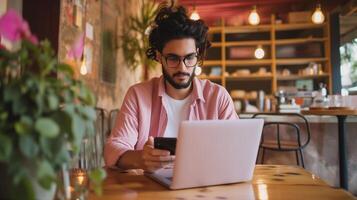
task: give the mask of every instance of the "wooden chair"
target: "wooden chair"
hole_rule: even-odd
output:
[[[252,118],[262,118],[266,120],[263,130],[260,146],[262,153],[261,163],[263,164],[264,162],[265,151],[268,150],[282,152],[295,152],[296,159],[297,165],[300,165],[305,168],[304,158],[302,150],[309,144],[311,136],[309,123],[305,117],[297,113],[255,113]],[[267,128],[276,126],[275,133],[272,138],[267,139]],[[301,126],[302,123],[306,131],[305,132],[305,139],[303,138]],[[291,128],[293,131],[286,130]],[[257,158],[257,163],[258,161],[259,155]],[[282,138],[284,134],[285,138]],[[300,154],[300,159],[298,158]]]
[[[114,109],[109,112],[108,123],[108,131],[107,136],[109,136],[111,132],[111,131],[114,127],[116,118],[118,114],[121,111],[118,109]]]
[[[78,167],[81,169],[88,169],[97,168],[103,166],[104,162],[103,161],[103,152],[105,143],[107,136],[106,134],[108,129],[106,121],[107,119],[106,110],[102,108],[95,108],[96,114],[96,120],[94,123],[94,134],[91,136],[86,138],[82,141],[78,162]]]

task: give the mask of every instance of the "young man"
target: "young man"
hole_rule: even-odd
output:
[[[202,20],[194,21],[187,16],[186,10],[182,7],[172,8],[165,7],[160,9],[155,19],[155,24],[149,36],[150,47],[147,52],[148,57],[161,63],[163,74],[160,78],[154,78],[148,81],[134,85],[128,91],[116,120],[115,126],[106,144],[104,152],[105,161],[107,166],[117,166],[124,169],[139,168],[149,171],[154,171],[173,162],[175,157],[165,150],[153,149],[153,137],[177,137],[180,121],[187,120],[228,119],[237,119],[238,117],[234,109],[233,103],[227,91],[221,86],[206,80],[201,80],[195,77],[195,69],[202,63],[206,49],[211,45],[207,40],[207,27]]]

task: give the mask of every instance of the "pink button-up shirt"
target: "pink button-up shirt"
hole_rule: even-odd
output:
[[[148,139],[149,136],[163,136],[168,121],[165,107],[167,105],[163,96],[165,92],[164,80],[162,76],[159,78],[154,78],[146,82],[137,84],[129,88],[119,113],[117,117],[115,125],[106,143],[104,151],[104,158],[107,166],[111,166],[115,165],[119,158],[128,150],[141,150]],[[193,80],[193,88],[191,97],[192,101],[190,104],[188,120],[228,119],[238,119],[238,115],[235,111],[232,100],[225,88],[219,85],[206,80],[201,80],[195,77]]]

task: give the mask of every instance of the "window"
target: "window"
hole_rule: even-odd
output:
[[[341,74],[342,88],[346,91],[347,89],[350,94],[357,94],[357,37],[350,42],[346,43],[342,46],[340,47],[341,63]]]

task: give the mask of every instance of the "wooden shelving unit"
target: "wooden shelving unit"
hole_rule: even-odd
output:
[[[204,66],[215,66],[223,64],[222,63],[222,61],[220,60],[208,60],[204,61]]]
[[[313,42],[323,42],[327,41],[327,38],[325,37],[323,38],[304,38],[288,39],[278,39],[275,41],[276,45],[282,45],[299,44]]]
[[[327,23],[325,22],[324,24],[320,24],[306,23],[286,24],[273,24],[274,27],[275,25],[275,30],[278,31],[296,30],[299,29],[312,29],[321,28],[325,28],[325,27]]]
[[[226,65],[229,66],[250,66],[255,65],[253,66],[264,65],[270,65],[272,62],[272,60],[270,59],[254,60],[252,59],[250,60],[226,60]]]
[[[223,78],[220,76],[199,76],[199,78],[204,79],[206,79],[214,81],[219,81]]]
[[[329,23],[327,18],[326,23],[320,24],[307,23],[295,24],[277,24],[273,23],[262,25],[252,26],[248,25],[240,26],[225,26],[224,20],[222,20],[222,26],[210,27],[209,34],[215,35],[215,41],[212,42],[212,47],[216,48],[216,51],[220,51],[219,56],[218,53],[215,60],[208,57],[204,63],[204,70],[215,67],[220,67],[220,75],[210,76],[202,76],[200,77],[218,82],[227,88],[228,92],[236,86],[244,90],[245,86],[248,92],[253,90],[252,85],[262,83],[267,95],[273,95],[284,82],[303,80],[322,81],[326,83],[330,92],[332,91],[331,76]],[[282,47],[295,47],[301,45],[323,45],[321,56],[312,55],[308,54],[304,56],[286,57],[279,56]],[[229,52],[230,48],[255,48],[259,45],[263,46],[267,56],[262,59],[248,58],[231,59]],[[322,71],[316,74],[310,75],[297,75],[297,71],[306,67],[311,63],[316,63],[322,66]],[[236,70],[240,70],[245,69],[251,70],[251,75],[237,76],[230,75]],[[299,34],[291,36],[284,32],[295,32],[318,32],[319,34]],[[291,70],[291,75],[287,76],[280,75],[282,69],[287,69]],[[266,74],[256,72],[261,68],[265,68]],[[270,21],[275,23],[275,17],[273,14]],[[247,84],[241,84],[242,82],[247,81]]]
[[[308,64],[312,62],[323,62],[328,61],[328,58],[288,58],[284,59],[276,59],[276,63],[282,65],[299,65]]]
[[[261,32],[265,32],[270,31],[270,30],[272,27],[272,25],[258,25],[256,26],[246,25],[244,26],[238,26],[232,27],[234,26],[226,27],[222,27],[225,29],[225,33],[246,33]]]
[[[320,74],[318,75],[293,75],[285,76],[279,75],[277,76],[277,80],[296,80],[311,79],[324,78],[329,77],[329,74]]]
[[[226,47],[235,46],[247,46],[264,45],[270,45],[271,43],[271,41],[269,40],[256,40],[254,41],[244,41],[230,42],[226,42],[225,45]]]
[[[227,76],[226,79],[229,80],[267,80],[272,79],[272,75],[246,75],[244,76]]]

